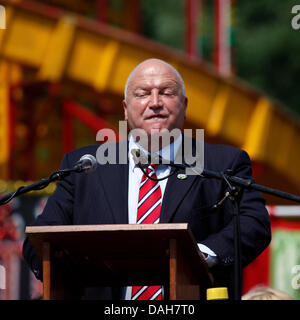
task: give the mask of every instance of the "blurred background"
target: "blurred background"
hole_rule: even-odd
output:
[[[59,168],[63,154],[81,146],[96,143],[96,132],[103,128],[111,128],[118,132],[118,121],[123,119],[122,99],[126,79],[133,67],[146,58],[154,57],[163,59],[175,66],[184,78],[189,101],[186,128],[204,128],[206,142],[231,144],[249,152],[253,165],[253,173],[257,183],[300,196],[300,92],[297,78],[300,74],[300,21],[297,17],[297,1],[262,0],[258,2],[235,0],[83,0],[0,1],[0,25],[6,29],[0,29],[0,193],[4,194],[47,176]],[[264,253],[244,270],[244,293],[257,284],[264,284],[284,291],[296,299],[300,299],[300,207],[295,203],[264,194],[272,222],[272,243]],[[25,227],[41,212],[55,185],[51,185],[44,190],[23,196],[0,208],[0,299],[39,299],[42,292],[42,284],[34,278],[22,259],[21,250]]]

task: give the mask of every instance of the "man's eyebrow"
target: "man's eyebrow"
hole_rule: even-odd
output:
[[[174,88],[176,88],[180,86],[178,85],[180,84],[171,82],[169,83],[162,84],[158,86],[159,89]],[[146,85],[148,84],[142,85],[143,84],[139,85],[133,88],[133,91],[140,90],[147,90],[152,89],[152,86],[150,85]]]
[[[133,91],[140,90],[146,90],[150,89],[146,86],[138,86],[134,88],[133,87]]]

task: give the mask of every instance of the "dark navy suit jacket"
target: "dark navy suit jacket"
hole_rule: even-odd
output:
[[[215,279],[214,286],[227,286],[231,294],[232,286],[232,272],[234,261],[234,231],[232,219],[232,202],[228,199],[217,209],[213,209],[213,205],[222,199],[227,189],[226,184],[221,180],[205,178],[198,175],[188,177],[184,180],[179,180],[176,173],[168,179],[161,211],[160,223],[188,223],[197,241],[205,245],[215,252],[219,258],[219,264],[211,269]],[[47,204],[43,212],[35,221],[33,225],[73,225],[96,224],[128,224],[128,164],[107,165],[99,165],[95,171],[89,174],[72,174],[64,180],[59,182],[53,195],[49,197]],[[271,238],[270,223],[264,200],[259,192],[244,190],[240,205],[241,245],[242,263],[244,267],[257,257],[268,245]],[[250,160],[246,152],[230,146],[204,144],[204,169],[220,172],[230,168],[236,176],[247,179],[253,179]],[[23,251],[24,257],[38,279],[42,279],[42,265],[30,243],[27,238],[24,243]],[[95,154],[99,145],[81,148],[65,155],[62,162],[62,168],[71,168],[83,154]],[[114,297],[110,288],[105,288],[97,293],[100,299],[110,299]]]

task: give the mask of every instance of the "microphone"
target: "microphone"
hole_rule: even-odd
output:
[[[147,153],[142,150],[138,149],[132,149],[131,152],[133,156],[133,160],[135,164],[139,166],[140,168],[145,169],[152,163],[157,164],[163,164],[179,169],[185,169],[191,167],[191,166],[184,164],[178,164],[164,158],[160,155],[155,153]]]
[[[79,161],[75,164],[74,169],[77,172],[91,173],[92,172],[97,168],[97,161],[95,157],[93,155],[89,154],[86,154],[82,156]]]
[[[147,169],[151,162],[151,158],[149,162],[149,156],[145,154],[146,153],[139,149],[132,149],[131,151],[131,155],[132,153],[134,163],[140,167],[140,168]]]

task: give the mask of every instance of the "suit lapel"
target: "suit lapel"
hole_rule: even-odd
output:
[[[113,218],[115,224],[124,224],[128,223],[128,171],[129,165],[127,161],[127,164],[110,164],[104,165],[101,169],[100,174],[100,178],[103,186],[107,201],[112,212]],[[118,160],[119,147],[119,142],[117,145],[117,158]],[[120,144],[128,143],[126,141],[122,141]],[[124,151],[121,145],[120,150]]]
[[[160,222],[165,223],[171,222],[176,212],[178,207],[183,200],[186,196],[198,176],[199,175],[186,175],[186,179],[180,179],[178,175],[181,174],[185,174],[185,170],[181,168],[178,172],[169,177],[164,195],[162,208]],[[191,139],[187,145],[192,147],[192,151],[186,149],[187,155],[185,155],[184,148],[184,143],[182,146],[182,150],[178,150],[177,157],[179,156],[181,151],[181,157],[177,158],[176,159],[175,163],[184,163],[186,158],[184,157],[192,154],[196,154],[196,150],[195,139],[191,138]],[[186,142],[187,142],[189,138],[185,136]],[[172,171],[173,173],[175,169],[173,167]]]
[[[178,207],[185,197],[189,191],[193,184],[197,176],[193,175],[189,175],[184,179],[179,179],[177,174],[184,174],[184,170],[178,170],[178,172],[168,178],[168,183],[167,181],[166,189],[164,194],[160,220],[161,223],[167,223],[171,221]],[[174,172],[174,170],[171,171]]]

